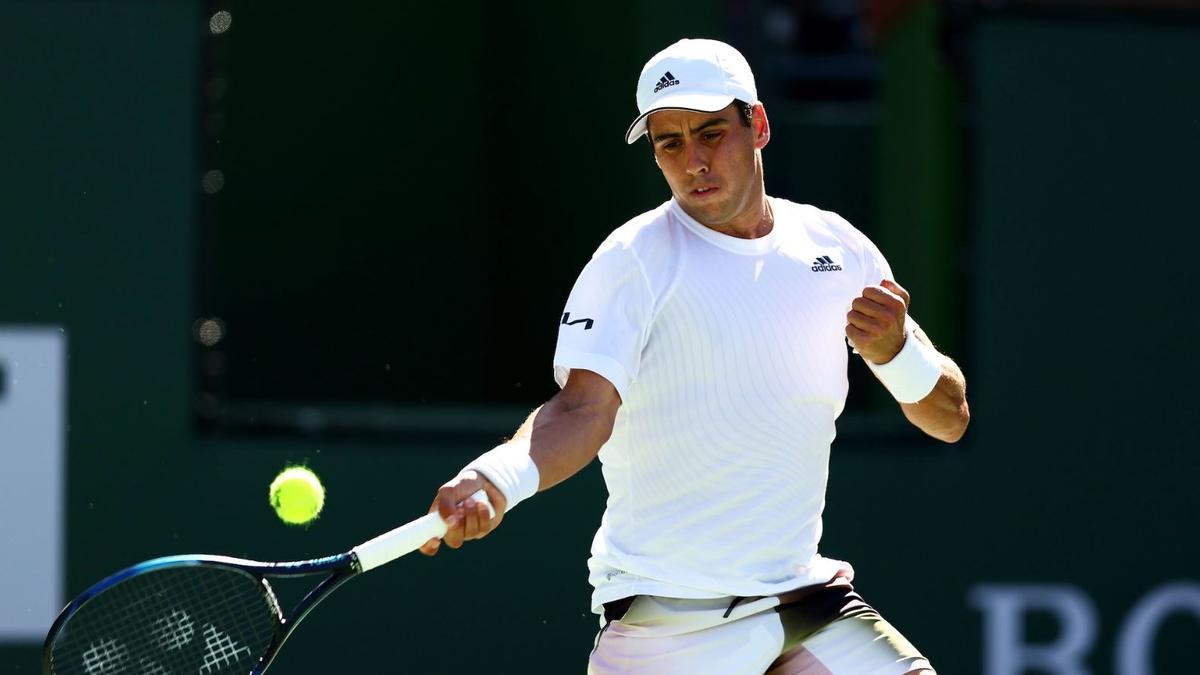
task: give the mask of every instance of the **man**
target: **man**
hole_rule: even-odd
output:
[[[631,145],[647,134],[673,199],[615,230],[594,254],[571,291],[560,326],[554,366],[561,391],[532,414],[510,441],[479,457],[440,489],[433,505],[449,521],[448,546],[487,535],[517,502],[567,479],[599,455],[610,497],[589,560],[594,610],[605,618],[589,663],[589,673],[894,675],[934,672],[928,661],[853,590],[851,567],[817,553],[834,422],[845,404],[848,342],[898,400],[909,421],[947,443],[961,438],[969,419],[963,374],[949,358],[939,354],[907,313],[909,298],[874,245],[837,215],[765,195],[761,150],[770,140],[770,126],[747,63],[733,47],[711,40],[682,40],[652,57],[641,73],[636,93],[640,114],[626,134]],[[499,512],[489,521],[485,506],[464,498],[483,487]],[[432,539],[422,550],[432,556],[440,544]]]

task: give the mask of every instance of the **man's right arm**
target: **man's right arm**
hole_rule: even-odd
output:
[[[573,368],[563,389],[545,404],[533,412],[515,435],[527,434],[531,444],[530,454],[540,473],[539,491],[548,489],[573,475],[590,463],[610,436],[621,401],[618,392],[608,380],[592,371]]]
[[[530,415],[508,443],[528,441],[529,454],[539,474],[538,491],[545,490],[569,478],[590,463],[611,434],[621,399],[615,387],[605,378],[589,370],[572,369],[562,390]],[[464,471],[441,487],[430,510],[437,509],[450,526],[442,541],[457,549],[464,541],[484,537],[499,525],[507,506],[500,490],[478,471]],[[480,505],[458,505],[481,487],[486,491],[496,509],[496,516],[489,520]],[[438,540],[430,540],[420,550],[427,555],[433,555],[439,548]]]

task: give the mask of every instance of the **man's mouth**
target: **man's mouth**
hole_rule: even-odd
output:
[[[714,186],[707,186],[694,189],[690,192],[694,195],[701,196],[712,194],[719,189]]]

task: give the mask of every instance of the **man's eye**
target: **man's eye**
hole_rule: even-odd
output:
[[[665,151],[673,151],[677,149],[679,145],[678,141],[670,141],[664,144],[660,147]]]
[[[710,141],[715,140],[721,136],[720,132],[709,132],[703,135],[704,141]]]

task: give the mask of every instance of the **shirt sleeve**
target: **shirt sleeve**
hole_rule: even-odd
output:
[[[561,317],[554,361],[554,377],[560,387],[565,386],[570,370],[576,368],[593,371],[609,380],[624,400],[631,384],[637,377],[642,349],[647,335],[653,299],[645,273],[634,251],[626,246],[610,241],[601,246],[581,272],[571,292]]]
[[[895,280],[890,265],[878,247],[864,234],[839,215],[825,210],[823,213],[828,222],[832,222],[843,228],[850,236],[851,240],[850,244],[856,249],[861,262],[862,278],[862,287],[879,285],[883,279]],[[920,326],[908,314],[906,322],[906,330],[911,331]],[[859,353],[852,341],[847,337],[847,343],[855,354]]]
[[[864,279],[864,285],[879,285],[883,279],[896,281],[888,262],[876,245],[860,231],[858,235],[862,242],[862,255]],[[906,335],[909,335],[920,327],[911,314],[906,314]]]
[[[883,254],[873,242],[864,234],[843,217],[833,211],[820,211],[821,216],[824,221],[832,226],[846,246],[858,255],[861,265],[863,286],[879,285],[883,279],[890,279],[895,281],[889,264]]]
[[[864,278],[864,285],[879,285],[883,279],[895,280],[892,271],[888,262],[876,245],[865,236],[859,233],[862,243],[862,258]]]

